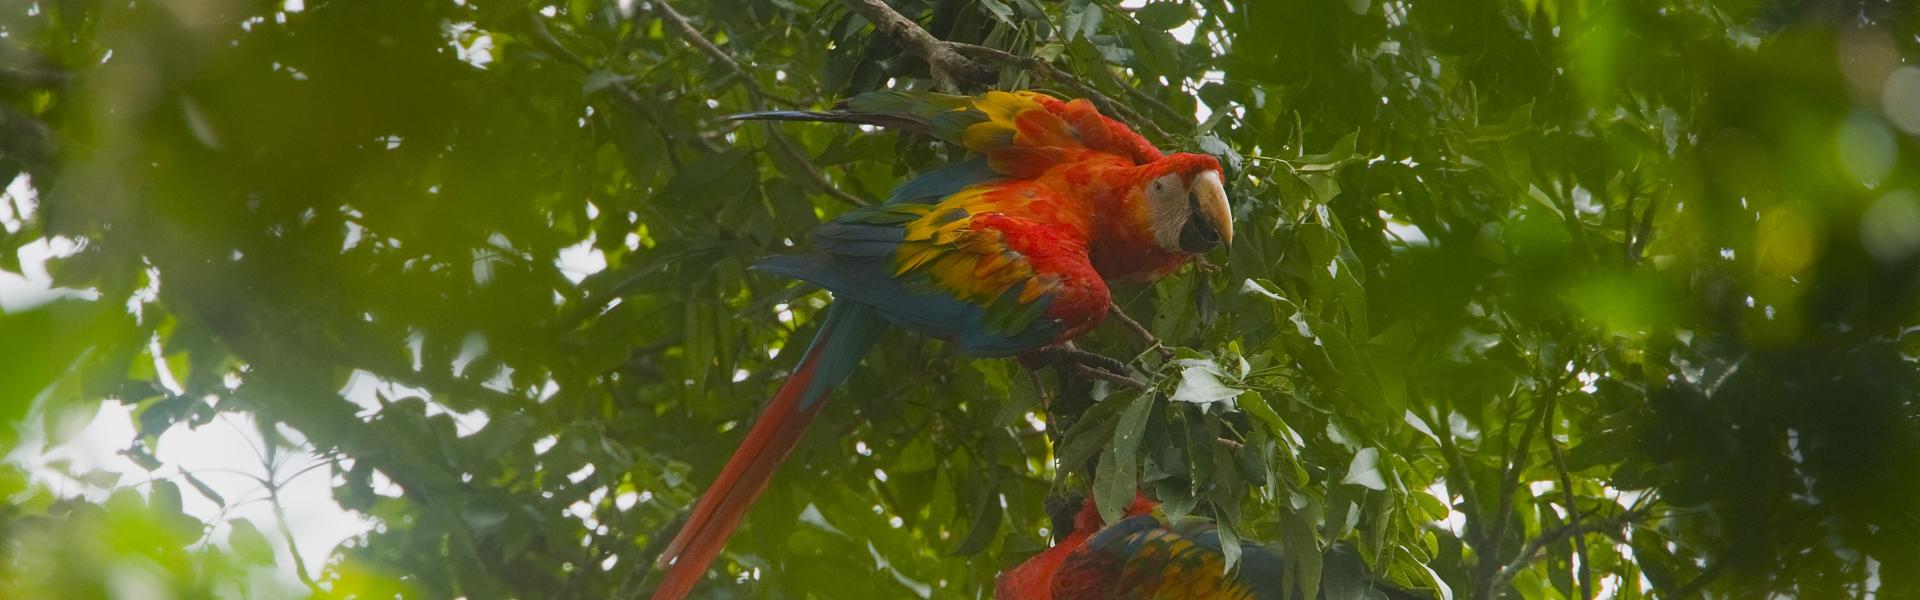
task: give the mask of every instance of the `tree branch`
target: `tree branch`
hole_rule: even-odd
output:
[[[1130,97],[1139,102],[1160,113],[1162,117],[1171,119],[1176,122],[1184,122],[1192,116],[1190,115],[1183,116],[1171,107],[1127,82],[1115,71],[1107,68],[1107,73],[1116,86],[1122,89]]]
[[[1163,358],[1170,359],[1174,357],[1174,352],[1161,343],[1151,332],[1140,323],[1132,318],[1117,304],[1110,303],[1109,315],[1142,339],[1148,346],[1148,350],[1157,350]]]
[[[1082,350],[1068,342],[1062,344],[1045,347],[1031,351],[1032,356],[1058,364],[1078,364],[1118,374],[1125,374],[1127,364],[1119,360],[1096,353]]]
[[[1564,498],[1570,520],[1570,526],[1577,530],[1581,527],[1581,517],[1573,487],[1572,480],[1562,452],[1552,434],[1558,398],[1549,401],[1542,431],[1543,442],[1549,450],[1563,490]],[[1575,537],[1572,541],[1574,554],[1581,560],[1578,575],[1582,600],[1593,600],[1593,584],[1590,560],[1584,541]]]
[[[71,73],[55,65],[40,54],[8,44],[0,47],[0,88],[47,89],[64,87],[71,78]]]
[[[1549,379],[1543,371],[1539,380],[1548,382],[1545,388],[1545,397],[1529,419],[1529,423],[1520,430],[1520,438],[1509,459],[1504,453],[1500,484],[1500,507],[1490,534],[1486,540],[1488,551],[1476,558],[1476,599],[1491,600],[1495,590],[1501,589],[1512,575],[1502,571],[1496,571],[1499,559],[1496,554],[1512,517],[1514,494],[1517,490],[1521,473],[1525,468],[1535,430],[1543,429],[1550,423],[1549,418],[1561,389],[1572,375],[1568,374]],[[1533,548],[1531,543],[1514,561],[1527,561],[1538,548]],[[1570,514],[1577,513],[1577,507],[1569,507]],[[1513,424],[1510,417],[1508,425]]]
[[[801,105],[798,101],[782,97],[766,91],[737,60],[728,53],[714,44],[691,25],[687,19],[679,13],[665,0],[651,0],[650,4],[655,14],[672,25],[691,44],[716,61],[724,65],[733,72],[750,93],[760,98],[771,99],[785,105],[794,106]]]
[[[1723,557],[1710,562],[1701,573],[1675,590],[1669,597],[1676,598],[1689,598],[1696,594],[1723,572],[1727,565],[1727,561]]]
[[[1492,600],[1495,590],[1500,589],[1498,549],[1507,532],[1507,528],[1514,508],[1513,495],[1517,491],[1520,474],[1524,469],[1536,426],[1532,422],[1545,417],[1545,406],[1539,406],[1528,419],[1529,423],[1521,428],[1519,441],[1515,446],[1510,456],[1503,450],[1499,485],[1499,506],[1485,541],[1485,550],[1476,549],[1481,555],[1476,558],[1475,579],[1477,600]],[[1514,422],[1511,413],[1504,427],[1510,428]],[[1503,439],[1508,436],[1503,432]]]
[[[852,9],[875,24],[876,29],[894,39],[903,49],[927,62],[937,87],[946,91],[958,91],[962,82],[993,82],[996,72],[973,59],[981,59],[1005,66],[1014,66],[1067,87],[1077,94],[1095,103],[1102,112],[1147,130],[1162,141],[1174,138],[1155,122],[1102,92],[1091,83],[1055,67],[1046,61],[980,45],[940,40],[880,0],[843,0]]]
[[[908,52],[926,61],[936,87],[944,91],[958,92],[962,82],[991,82],[994,78],[994,72],[958,52],[952,44],[938,39],[914,22],[893,9],[881,0],[843,0],[848,6],[872,23],[878,31],[888,36]]]
[[[280,487],[282,482],[271,482],[267,487],[269,495],[269,501],[275,518],[277,531],[287,546],[293,562],[297,578],[311,591],[318,596],[326,593],[311,575],[295,541],[295,537],[288,524],[288,520],[280,498]],[[271,475],[271,465],[268,468]]]
[[[1525,544],[1516,558],[1502,568],[1494,578],[1489,589],[1502,589],[1534,560],[1544,547],[1569,538],[1583,535],[1587,533],[1615,531],[1645,515],[1644,511],[1634,511],[1630,510],[1608,518],[1593,522],[1586,527],[1573,523],[1543,533]],[[1569,511],[1573,515],[1577,515],[1577,511]]]
[[[780,99],[767,93],[743,66],[726,52],[715,45],[696,29],[665,0],[651,0],[649,4],[655,14],[670,25],[693,46],[734,73],[736,78],[748,91],[751,104],[755,110],[764,110],[766,98]],[[774,149],[786,163],[798,169],[809,185],[838,200],[856,207],[866,206],[872,203],[837,188],[799,148],[778,129],[770,126],[767,130],[772,140]]]
[[[1451,427],[1451,402],[1442,397],[1439,412],[1435,420],[1440,430],[1440,447],[1448,469],[1447,478],[1449,491],[1454,491],[1456,481],[1458,485],[1457,491],[1461,494],[1469,515],[1465,525],[1466,542],[1478,552],[1485,553],[1484,526],[1481,522],[1480,507],[1471,479],[1468,475],[1468,465],[1454,440],[1455,436]]]
[[[593,73],[596,68],[583,58],[566,47],[550,32],[543,21],[530,9],[524,12],[527,28],[533,41],[561,61],[586,73]],[[625,85],[607,86],[619,101],[624,102],[627,109],[653,125],[656,131],[660,130],[660,122],[645,110],[646,103],[635,90]],[[692,143],[709,154],[718,154],[724,150],[703,136],[689,136]],[[678,164],[672,153],[667,151],[668,158]]]
[[[1055,67],[1048,62],[1035,58],[1017,55],[1002,50],[971,44],[948,42],[955,49],[1005,65],[1015,66],[1066,86],[1095,104],[1104,113],[1112,115],[1133,125],[1146,128],[1160,140],[1167,140],[1173,137],[1156,123],[1130,107],[1117,101],[1100,91],[1090,83]]]
[[[822,171],[818,169],[813,160],[803,154],[789,138],[771,123],[768,123],[767,128],[777,150],[788,163],[798,169],[810,185],[829,196],[855,207],[869,206],[873,203],[838,188],[827,179]]]
[[[1151,386],[1147,383],[1123,374],[1115,373],[1076,362],[1062,364],[1068,371],[1087,378],[1105,381],[1133,389],[1146,389]]]

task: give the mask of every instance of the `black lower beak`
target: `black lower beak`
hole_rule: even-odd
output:
[[[1196,195],[1189,193],[1189,212],[1187,221],[1181,229],[1179,243],[1182,250],[1194,254],[1203,254],[1218,246],[1221,240],[1218,230],[1204,218]]]

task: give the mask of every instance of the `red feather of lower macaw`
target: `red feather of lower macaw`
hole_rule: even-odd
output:
[[[1054,547],[1001,574],[994,597],[1001,600],[1294,600],[1321,595],[1289,593],[1284,558],[1278,549],[1247,542],[1240,544],[1240,561],[1230,572],[1214,522],[1192,516],[1171,523],[1155,510],[1159,503],[1137,496],[1120,521],[1103,527],[1094,500],[1088,497],[1074,523],[1074,528]],[[1374,600],[1423,600],[1421,595],[1382,583],[1367,573],[1363,561],[1346,546],[1337,545],[1322,556],[1327,581],[1337,575],[1348,587],[1343,589]]]
[[[1071,531],[1065,532],[1057,544],[1013,568],[1001,573],[996,581],[995,598],[999,600],[1053,600],[1053,581],[1062,562],[1086,544],[1087,540],[1102,528],[1102,519],[1092,498],[1088,498],[1075,516]],[[1135,500],[1123,510],[1126,517],[1148,514],[1160,504],[1136,493]]]
[[[814,283],[834,293],[832,306],[809,351],[770,402],[657,562],[668,570],[653,598],[677,600],[691,591],[835,387],[848,378],[888,324],[953,342],[963,355],[1010,356],[1071,340],[1100,323],[1111,304],[1107,281],[1147,282],[1164,276],[1212,248],[1231,241],[1231,225],[1219,163],[1209,155],[1164,155],[1123,125],[1099,114],[1086,100],[1064,101],[1033,92],[992,92],[975,97],[886,92],[854,97],[845,111],[756,113],[735,118],[865,123],[922,131],[968,148],[976,157],[927,173],[896,189],[886,204],[849,211],[818,227],[810,237],[810,254],[770,258],[754,268]]]

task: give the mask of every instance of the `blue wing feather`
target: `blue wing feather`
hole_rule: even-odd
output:
[[[975,157],[925,173],[896,189],[884,205],[850,211],[818,227],[811,235],[812,254],[767,258],[754,269],[807,281],[832,291],[838,299],[848,299],[875,307],[880,314],[899,326],[956,343],[962,353],[983,356],[1010,355],[1047,344],[1065,327],[1057,321],[1040,317],[1053,299],[1045,294],[1029,303],[1019,303],[1020,286],[1014,286],[989,305],[1000,308],[994,313],[988,306],[956,297],[921,273],[896,274],[894,260],[906,236],[905,224],[927,213],[887,208],[898,204],[935,204],[974,185],[1006,178],[991,169],[984,158]],[[968,217],[965,210],[956,208],[933,216],[937,224]]]
[[[882,316],[899,326],[924,334],[953,341],[964,354],[980,356],[1006,356],[1044,345],[1059,332],[1061,325],[1048,319],[1039,319],[1020,331],[995,330],[984,307],[960,300],[930,284],[890,277],[890,265],[885,258],[813,254],[770,257],[755,265],[754,269],[807,281],[832,291],[837,298],[874,306]],[[1052,298],[1043,297],[1035,301],[1041,311]]]
[[[1005,178],[1004,174],[994,172],[983,157],[974,156],[965,160],[924,173],[895,189],[886,202],[887,204],[908,203],[933,204],[969,186]]]

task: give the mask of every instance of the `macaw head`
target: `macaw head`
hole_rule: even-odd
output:
[[[1225,192],[1221,165],[1214,157],[1202,154],[1178,153],[1147,165],[1149,171],[1144,193],[1154,238],[1158,246],[1167,251],[1188,254],[1203,254],[1218,245],[1231,243],[1233,233],[1231,212]]]

